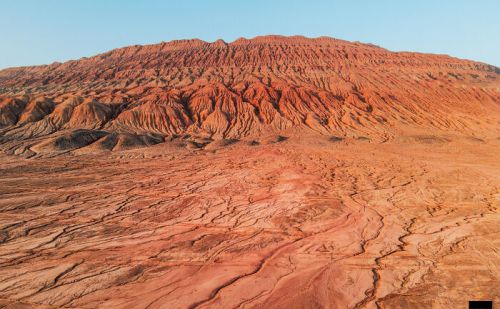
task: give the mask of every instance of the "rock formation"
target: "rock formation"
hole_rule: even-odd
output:
[[[438,55],[391,52],[377,46],[325,38],[267,36],[233,42],[189,40],[117,49],[94,57],[42,66],[0,70],[0,308],[310,308],[389,309],[466,308],[468,300],[500,300],[500,211],[500,70],[490,65]]]
[[[165,137],[187,135],[215,140],[251,138],[293,130],[308,130],[341,136],[369,136],[380,141],[422,129],[496,136],[498,132],[500,70],[493,66],[446,56],[402,52],[395,53],[373,45],[349,42],[325,37],[314,39],[299,37],[265,36],[226,43],[220,40],[210,43],[199,40],[183,40],[153,45],[126,47],[88,58],[43,66],[13,68],[0,71],[0,133],[4,142],[34,139],[70,130],[89,129],[118,134],[158,134]],[[26,146],[32,146],[34,142],[22,142]]]

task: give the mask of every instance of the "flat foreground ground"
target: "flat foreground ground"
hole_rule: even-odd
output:
[[[467,300],[482,299],[500,301],[500,140],[419,138],[396,140],[381,144],[360,140],[337,141],[319,138],[294,138],[268,145],[249,146],[241,142],[213,151],[193,151],[162,145],[132,151],[26,159],[15,156],[0,155],[0,307],[17,308],[96,308],[453,308],[467,308]]]

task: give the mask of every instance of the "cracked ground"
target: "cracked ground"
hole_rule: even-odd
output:
[[[500,292],[500,218],[498,208],[500,201],[499,140],[480,141],[459,139],[443,141],[370,143],[358,140],[332,141],[322,137],[307,138],[298,136],[275,144],[252,146],[239,143],[211,151],[181,149],[162,144],[148,148],[121,152],[60,156],[30,159],[4,155],[0,156],[0,307],[17,308],[466,308],[467,301],[473,299],[498,299]]]

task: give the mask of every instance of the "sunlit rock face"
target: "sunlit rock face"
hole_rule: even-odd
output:
[[[468,300],[498,298],[500,230],[500,138],[500,73],[497,67],[441,55],[391,52],[377,46],[326,38],[266,36],[229,42],[220,41],[183,40],[146,46],[123,47],[94,57],[42,66],[0,70],[0,307],[18,308],[465,308]]]
[[[376,46],[327,38],[265,36],[252,39],[239,39],[231,43],[220,41],[209,43],[198,40],[175,41],[155,45],[126,47],[89,58],[43,66],[7,69],[0,72],[1,119],[0,124],[5,139],[33,138],[75,129],[96,129],[117,133],[159,134],[165,136],[187,134],[216,140],[250,138],[296,129],[343,136],[366,135],[378,140],[391,138],[416,129],[428,129],[462,133],[480,132],[490,136],[498,135],[499,69],[485,64],[438,55],[410,53],[395,53]]]

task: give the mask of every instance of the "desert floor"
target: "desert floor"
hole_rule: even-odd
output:
[[[242,142],[212,150],[189,150],[164,143],[149,148],[94,154],[72,154],[28,159],[0,154],[0,307],[16,308],[314,308],[467,308],[467,301],[475,299],[500,300],[500,140],[481,140],[472,138],[420,136],[396,139],[383,143],[357,139],[337,140],[322,136],[302,136],[274,143],[253,146]]]

